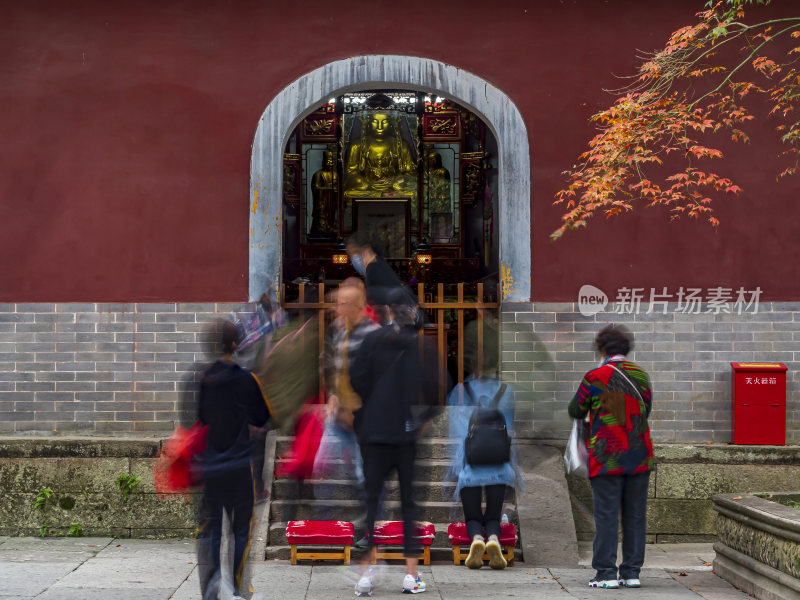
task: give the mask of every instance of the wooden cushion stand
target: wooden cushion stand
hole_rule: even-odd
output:
[[[374,527],[374,541],[371,554],[371,563],[375,564],[378,559],[404,559],[406,555],[401,551],[379,550],[379,546],[404,546],[403,521],[377,521]],[[417,557],[426,565],[430,565],[430,550],[435,534],[435,526],[429,522],[419,522],[418,527],[418,535],[423,546],[423,553]]]
[[[455,565],[459,565],[461,561],[466,559],[472,540],[467,533],[466,524],[463,522],[455,522],[448,525],[448,537],[453,549],[453,561]],[[514,549],[516,545],[516,529],[514,525],[510,523],[501,523],[501,534],[499,537],[499,542],[503,550],[505,558],[509,565],[513,563],[514,557]],[[466,546],[467,550],[463,555],[461,552],[461,546]],[[484,553],[483,560],[489,560],[488,554]]]
[[[345,566],[350,564],[350,548],[354,540],[354,527],[352,523],[343,521],[322,521],[302,520],[288,522],[286,530],[286,538],[291,550],[290,561],[292,565],[296,565],[299,559],[317,559],[328,560],[343,559]],[[297,548],[298,545],[309,545],[338,546],[335,550],[326,552],[320,551],[299,552]]]

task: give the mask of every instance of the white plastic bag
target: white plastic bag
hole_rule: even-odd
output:
[[[588,452],[586,446],[586,422],[581,419],[573,419],[572,431],[568,440],[564,456],[565,469],[567,473],[574,473],[580,476],[588,477]]]

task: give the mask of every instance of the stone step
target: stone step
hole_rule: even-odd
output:
[[[452,462],[448,460],[428,459],[421,459],[416,461],[415,466],[415,477],[416,481],[425,482],[435,482],[446,481]],[[332,478],[341,479],[345,479],[354,478],[354,475],[348,464],[341,460],[334,460],[327,463]],[[284,459],[275,459],[275,465],[276,471],[280,471],[288,461]]]
[[[341,520],[350,521],[364,514],[360,502],[353,500],[303,500],[299,502],[294,500],[275,500],[270,503],[270,522],[307,519],[315,520]],[[463,511],[460,503],[452,502],[440,502],[430,501],[417,504],[418,515],[421,520],[435,522],[446,522],[463,519]],[[402,520],[400,501],[386,501],[383,507],[383,518],[389,520]]]
[[[425,437],[417,441],[417,459],[451,460],[455,454],[456,448],[459,442],[453,441],[446,437],[440,438]],[[279,458],[286,456],[289,452],[294,439],[292,436],[278,436],[276,440],[276,457]]]
[[[441,412],[432,422],[430,427],[427,432],[427,436],[431,438],[448,438],[449,434],[449,424],[448,407],[440,407]]]
[[[426,436],[419,441],[422,441],[426,439],[436,438],[449,439],[449,415],[450,407],[442,406],[437,408],[440,411],[438,416],[433,419],[426,433]],[[291,436],[281,436],[277,439],[286,438],[291,439]]]
[[[286,479],[278,479],[273,482],[272,500],[310,500],[314,499],[323,500],[360,500],[363,495],[363,488],[356,480],[307,480],[300,486],[298,495],[298,486],[294,481]],[[435,501],[447,501],[454,500],[455,482],[417,482],[414,487],[414,498],[416,502]],[[399,485],[396,479],[387,482],[385,487],[386,491],[385,499],[389,501],[400,501]]]
[[[306,480],[299,486],[294,480],[286,479],[275,479],[273,485],[272,500],[309,500],[313,499],[324,500],[360,500],[363,494],[361,484],[352,479]],[[414,498],[416,502],[437,501],[459,501],[454,495],[456,482],[416,482],[414,486]],[[386,482],[386,500],[400,500],[399,485],[398,480],[394,477]],[[507,488],[506,503],[515,503],[515,491],[511,488]]]
[[[349,464],[339,458],[325,464],[326,478],[305,480],[299,487],[292,479],[273,478],[266,552],[267,558],[289,559],[289,549],[285,537],[286,519],[310,519],[355,521],[357,538],[363,534],[363,516],[362,493]],[[432,429],[433,437],[427,437],[417,442],[418,458],[416,463],[414,497],[418,504],[419,518],[435,523],[436,532],[432,548],[432,559],[438,561],[452,561],[452,551],[447,535],[447,527],[450,522],[463,520],[463,510],[460,502],[454,500],[455,482],[447,480],[459,442],[447,438],[447,412],[435,420]],[[387,482],[382,519],[398,520],[402,518],[397,478],[395,473]],[[293,441],[292,436],[279,436],[276,441],[276,471],[287,461],[281,457],[288,455]],[[505,508],[512,521],[519,527],[513,490],[509,490]]]

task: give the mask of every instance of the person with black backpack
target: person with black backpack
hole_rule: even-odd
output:
[[[450,475],[456,482],[455,496],[461,499],[468,536],[472,539],[470,551],[465,563],[469,569],[482,568],[484,551],[489,555],[489,567],[500,570],[507,566],[499,541],[501,530],[501,515],[507,487],[517,487],[521,480],[512,449],[514,403],[512,390],[496,378],[496,356],[485,356],[484,364],[473,368],[473,374],[451,391],[448,397],[451,439],[459,442]],[[486,498],[485,511],[481,506],[484,493]]]

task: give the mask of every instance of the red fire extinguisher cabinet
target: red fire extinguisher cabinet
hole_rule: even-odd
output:
[[[732,444],[786,445],[786,365],[782,363],[732,362],[732,399],[733,403],[732,432]]]

